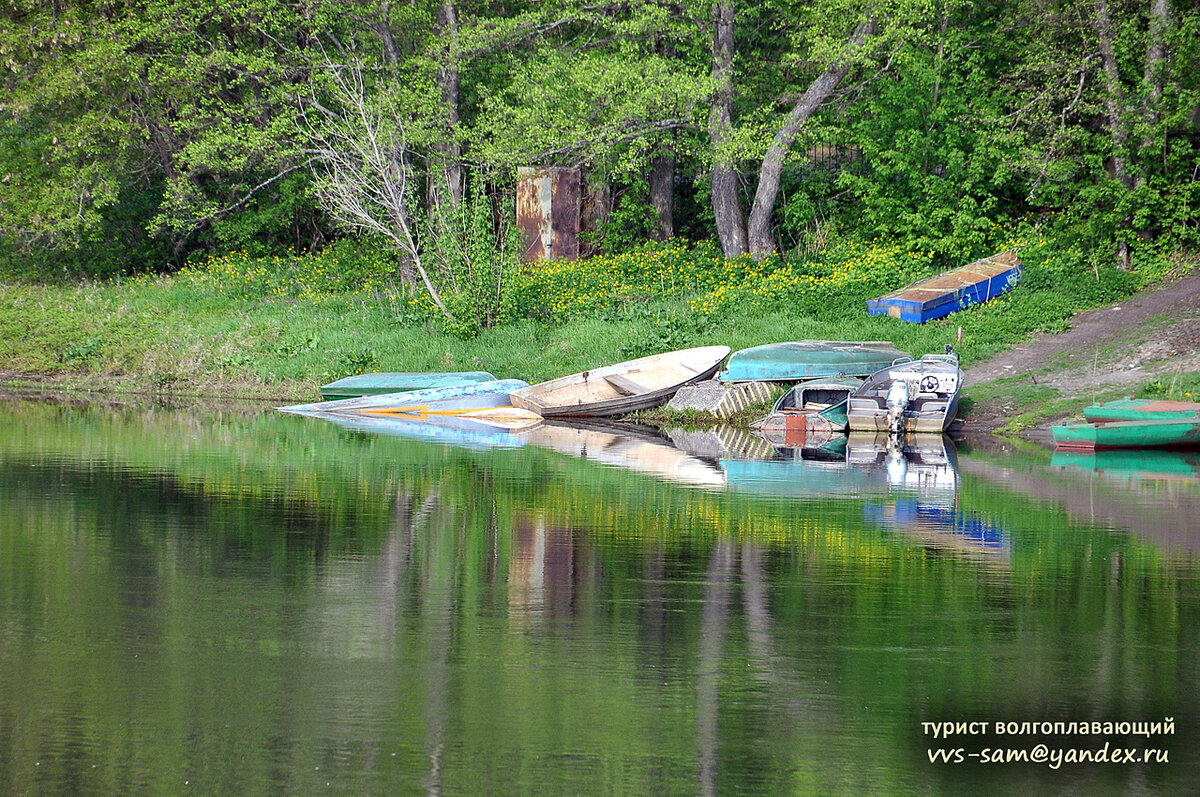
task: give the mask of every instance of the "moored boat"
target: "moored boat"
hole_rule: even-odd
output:
[[[521,380],[494,380],[490,381],[414,391],[363,396],[339,400],[279,407],[280,411],[296,414],[320,415],[390,411],[394,414],[417,415],[428,414],[432,411],[442,414],[510,406],[509,394],[513,391],[528,386],[528,382]]]
[[[1149,448],[1200,448],[1200,415],[1189,418],[1177,418],[1073,424],[1052,427],[1052,435],[1058,450],[1069,451],[1090,451],[1110,449]]]
[[[659,354],[585,371],[512,391],[510,398],[513,405],[545,416],[615,416],[660,405],[668,400],[684,385],[712,377],[731,350],[729,346],[707,346]]]
[[[920,360],[891,366],[874,373],[849,397],[847,407],[848,424],[851,431],[902,433],[943,433],[956,417],[963,378],[957,356],[947,347],[947,354],[926,354]]]
[[[836,380],[813,380],[797,384],[782,395],[776,402],[770,414],[752,423],[751,427],[773,445],[794,446],[803,445],[802,441],[815,436],[826,436],[842,432],[847,428],[847,404],[849,396],[864,383],[861,379],[843,378]]]
[[[1128,397],[1105,402],[1096,402],[1082,411],[1087,422],[1092,423],[1119,421],[1184,419],[1200,416],[1200,403],[1167,400],[1137,399]]]
[[[805,340],[765,344],[737,351],[730,356],[727,368],[717,377],[724,382],[757,381],[795,381],[842,376],[865,377],[899,360],[912,358],[889,342],[872,341],[864,342]]]
[[[448,387],[493,381],[497,379],[494,375],[480,370],[459,372],[381,372],[351,375],[322,386],[320,390],[323,399],[335,400],[367,396]]]
[[[883,315],[909,322],[921,323],[944,316],[972,305],[985,302],[1016,286],[1020,280],[1022,272],[1021,264],[1014,250],[994,255],[914,283],[902,289],[867,301],[869,315]]]

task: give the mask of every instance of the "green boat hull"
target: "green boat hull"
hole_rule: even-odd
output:
[[[498,378],[488,372],[476,371],[462,372],[387,372],[352,375],[322,386],[320,390],[323,400],[333,400],[437,388],[452,387],[493,381]]]
[[[738,351],[731,355],[726,369],[718,378],[725,382],[758,381],[799,381],[820,378],[847,376],[864,377],[889,366],[897,360],[910,361],[912,356],[898,350],[890,342],[860,342],[808,340],[767,344]]]
[[[1077,424],[1053,427],[1052,432],[1058,451],[1091,451],[1111,449],[1150,448],[1200,448],[1200,416],[1187,419],[1171,419],[1124,421]]]
[[[1200,403],[1161,400],[1124,398],[1105,402],[1097,402],[1084,409],[1084,417],[1090,423],[1110,422],[1115,421],[1187,419],[1200,415]]]

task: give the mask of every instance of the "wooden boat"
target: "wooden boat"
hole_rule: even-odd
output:
[[[509,395],[512,391],[529,386],[524,380],[494,380],[483,382],[405,392],[370,395],[331,401],[280,407],[280,411],[296,414],[321,415],[401,410],[400,414],[415,415],[428,414],[432,411],[443,414],[466,411],[511,406]]]
[[[1022,272],[1021,264],[1015,252],[1009,251],[979,260],[965,266],[919,281],[899,290],[867,301],[869,315],[886,315],[908,322],[921,323],[944,316],[972,305],[985,302],[1016,286],[1020,280]]]
[[[668,400],[684,385],[712,377],[730,352],[729,346],[708,346],[653,355],[622,363],[589,370],[516,390],[510,396],[513,405],[536,412],[544,417],[561,416],[615,416],[660,405]]]
[[[1187,418],[1179,418],[1075,424],[1052,427],[1052,434],[1057,449],[1068,451],[1089,451],[1111,449],[1150,448],[1200,448],[1200,415]]]
[[[1097,402],[1084,409],[1083,413],[1086,420],[1090,423],[1120,421],[1182,419],[1191,418],[1200,415],[1200,403],[1176,401],[1126,398],[1105,402]]]
[[[348,376],[322,386],[320,390],[323,399],[334,400],[367,396],[455,386],[493,381],[497,379],[493,374],[480,371],[460,372],[395,372],[371,373]]]
[[[910,356],[898,350],[889,342],[861,342],[807,340],[766,344],[737,351],[730,356],[728,365],[718,378],[724,382],[751,381],[795,381],[844,376],[865,377],[901,359],[912,360]]]
[[[849,396],[864,383],[862,379],[844,378],[837,380],[812,380],[795,385],[779,398],[768,415],[751,423],[751,427],[774,446],[802,446],[804,440],[817,436],[839,434],[848,427],[847,406]]]
[[[872,375],[849,397],[847,409],[848,424],[851,431],[902,433],[943,433],[956,416],[963,379],[957,356],[947,347],[947,354],[927,354],[917,361],[894,365]]]

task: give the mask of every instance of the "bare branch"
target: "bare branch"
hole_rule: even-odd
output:
[[[317,195],[325,209],[344,227],[383,236],[393,243],[401,259],[404,281],[412,283],[402,264],[414,267],[431,299],[447,319],[454,320],[423,264],[418,238],[411,221],[412,171],[411,158],[401,117],[391,96],[379,89],[368,91],[360,62],[351,56],[345,65],[334,65],[326,53],[324,66],[330,82],[328,98],[323,102],[312,96],[299,103],[303,130],[309,138]]]

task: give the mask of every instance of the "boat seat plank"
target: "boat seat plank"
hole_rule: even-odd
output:
[[[648,388],[621,374],[615,374],[603,377],[605,381],[623,395],[631,396],[649,392]]]

